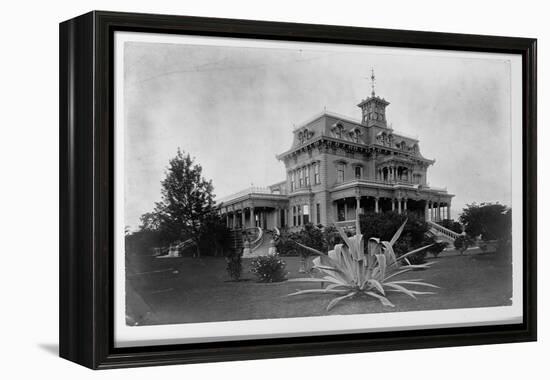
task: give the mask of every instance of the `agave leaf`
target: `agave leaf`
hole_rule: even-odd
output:
[[[336,304],[345,299],[352,297],[357,293],[355,292],[351,292],[345,295],[334,299],[329,303],[327,307],[327,311],[331,310]]]
[[[346,287],[347,289],[347,285],[337,284],[333,284],[335,283],[328,285],[325,289],[329,290],[334,289],[336,289],[340,287]]]
[[[315,268],[322,270],[327,271],[341,272],[338,268],[330,267],[332,266],[319,265],[315,265]]]
[[[295,243],[301,247],[307,250],[308,250],[313,253],[320,256],[326,256],[326,253],[324,253],[320,251],[302,244],[296,241],[293,242]]]
[[[397,261],[396,256],[394,252],[393,247],[391,243],[386,241],[382,241],[381,244],[383,245],[384,249],[384,254],[387,260],[387,263],[391,265],[392,264]]]
[[[378,264],[378,266],[374,269],[379,271],[380,279],[384,279],[385,277],[386,270],[387,264],[387,260],[386,256],[382,254],[379,254],[375,256],[377,260]],[[373,274],[374,276],[374,272],[373,270]]]
[[[401,281],[395,281],[385,284],[398,284],[413,285],[417,285],[430,287],[435,288],[440,288],[439,286],[435,285],[429,283],[421,282],[421,280],[405,280]]]
[[[366,284],[370,285],[375,288],[383,295],[385,295],[385,292],[383,286],[377,281],[373,279],[371,279],[366,281]]]
[[[335,248],[327,253],[332,262],[334,262],[338,267],[342,268],[342,249],[343,245],[341,244],[337,244],[333,247]]]
[[[368,291],[364,293],[378,299],[379,299],[384,306],[394,307],[396,305],[394,305],[385,297],[381,295],[375,293],[371,291]]]
[[[401,274],[403,274],[410,271],[414,269],[415,268],[411,268],[405,267],[406,268],[395,272],[394,272],[386,277],[384,278],[384,282],[391,278],[392,278]]]
[[[421,251],[428,248],[434,244],[430,244],[425,246],[424,246],[411,251],[399,257],[398,257],[396,262],[400,260],[402,260],[413,254]],[[396,263],[392,264],[393,265]]]
[[[399,238],[408,220],[407,218],[399,228],[391,239],[389,243],[392,247]]]
[[[344,286],[348,286],[350,285],[346,280],[342,278],[338,278],[332,275],[328,275],[322,278],[325,279],[326,282],[329,282],[342,285]]]
[[[429,295],[436,294],[438,293],[427,291],[422,291],[410,290],[408,291],[412,293],[415,295]],[[401,293],[401,291],[394,289],[389,289],[385,290],[388,292],[392,292]]]
[[[318,256],[313,259],[312,262],[315,266],[321,266],[336,267],[335,263],[331,259],[328,255],[324,255],[322,256]]]
[[[305,294],[340,294],[338,295],[344,294],[348,294],[349,290],[323,289],[307,289],[309,290],[305,290],[297,291],[293,293],[286,295],[287,296],[293,296]]]
[[[418,264],[404,265],[400,268],[420,269],[427,269],[431,267],[431,263],[427,263],[423,264]]]
[[[374,255],[379,254],[381,253],[380,240],[376,238],[371,238],[368,240],[367,247],[367,248],[369,255]]]
[[[288,282],[327,282],[328,280],[320,278],[316,278],[310,277],[312,278],[301,278],[289,279]]]
[[[413,298],[416,298],[413,292],[402,286],[394,283],[385,283],[385,285],[394,289],[399,292],[406,294]]]
[[[349,238],[345,232],[342,227],[337,227],[337,231],[338,231],[342,239],[346,244],[349,248],[351,246],[351,242],[350,242]]]

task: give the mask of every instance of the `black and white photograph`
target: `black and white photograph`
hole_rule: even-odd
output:
[[[116,335],[120,346],[137,344],[145,339],[169,343],[180,337],[183,342],[367,331],[515,323],[522,322],[521,199],[521,144],[520,59],[511,55],[186,36],[152,35],[120,32],[115,37],[116,151],[116,240]]]
[[[6,2],[2,27],[2,176],[1,379],[231,380],[345,380],[349,377],[382,380],[490,380],[544,379],[550,350],[548,261],[550,203],[546,197],[550,183],[549,119],[550,77],[546,72],[550,55],[550,25],[544,2],[400,0],[338,2],[223,0],[93,0],[42,2]]]

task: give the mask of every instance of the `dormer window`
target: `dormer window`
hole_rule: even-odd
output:
[[[359,128],[355,128],[354,130],[350,131],[349,135],[350,135],[351,140],[355,143],[359,143],[360,142],[360,138],[361,132]]]
[[[303,144],[312,137],[314,133],[306,128],[298,133],[298,138],[299,144]]]
[[[342,124],[341,123],[337,123],[332,129],[333,132],[335,137],[341,139],[343,134],[344,128]]]

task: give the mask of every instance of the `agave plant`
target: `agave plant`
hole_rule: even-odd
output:
[[[428,291],[422,291],[410,289],[405,286],[417,286],[433,288],[438,288],[438,286],[423,282],[419,279],[399,280],[395,278],[414,269],[423,268],[428,268],[430,264],[411,265],[406,258],[431,246],[427,245],[409,252],[399,257],[394,254],[393,245],[399,238],[407,221],[405,220],[389,242],[370,237],[368,240],[366,254],[363,237],[360,232],[359,221],[356,222],[356,235],[349,238],[342,228],[337,228],[345,244],[338,244],[327,254],[296,242],[300,246],[318,255],[313,261],[314,266],[324,277],[316,277],[292,279],[288,281],[299,282],[324,283],[328,285],[324,288],[311,289],[298,291],[288,295],[293,296],[305,294],[329,294],[338,295],[327,306],[328,311],[341,301],[360,295],[365,295],[377,299],[385,306],[395,307],[388,298],[388,293],[395,292],[406,294],[414,298],[418,295],[435,293]],[[400,265],[403,260],[407,265]]]

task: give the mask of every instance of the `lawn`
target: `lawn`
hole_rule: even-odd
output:
[[[487,254],[443,257],[436,259],[431,269],[407,273],[399,278],[421,278],[425,281],[440,286],[435,295],[421,295],[415,300],[403,294],[392,294],[389,299],[395,304],[394,308],[382,306],[379,301],[369,298],[356,298],[342,302],[328,313],[325,308],[334,295],[307,295],[292,297],[284,297],[299,289],[313,288],[315,284],[285,282],[268,284],[258,283],[248,269],[249,261],[244,260],[243,281],[235,282],[230,280],[225,269],[225,259],[209,257],[198,259],[187,258],[165,259],[156,259],[149,257],[134,257],[129,259],[127,265],[127,308],[132,325],[136,322],[143,325],[241,320],[252,319],[300,317],[342,314],[353,314],[499,306],[511,304],[512,288],[511,264],[498,253]],[[287,264],[288,278],[305,277],[298,272],[299,259],[295,257],[284,258]]]

